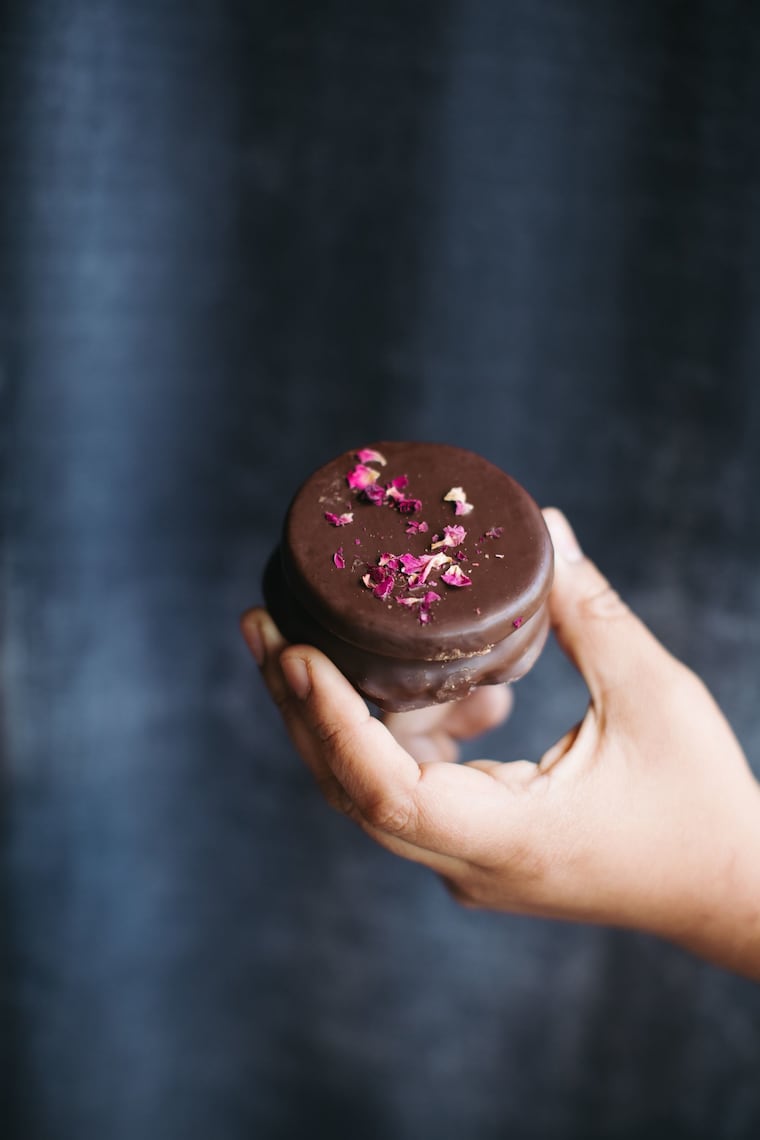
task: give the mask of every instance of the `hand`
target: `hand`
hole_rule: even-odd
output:
[[[760,792],[733,733],[701,681],[669,653],[619,599],[593,564],[582,556],[565,516],[551,509],[545,513],[556,551],[555,581],[550,598],[552,624],[559,643],[585,679],[591,697],[587,714],[536,762],[482,760],[455,766],[458,740],[477,735],[507,715],[510,698],[505,688],[482,688],[460,703],[375,720],[355,690],[320,652],[308,646],[287,647],[265,611],[252,610],[243,618],[243,631],[294,742],[330,803],[353,819],[383,847],[438,871],[456,898],[467,905],[647,930],[676,942],[717,963],[760,979]]]

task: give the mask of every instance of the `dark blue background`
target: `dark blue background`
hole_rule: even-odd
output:
[[[7,1137],[88,1140],[344,1137],[384,1140],[635,1137],[745,1138],[760,1135],[760,990],[643,936],[460,911],[432,876],[381,851],[323,805],[287,742],[237,632],[238,613],[259,596],[258,579],[292,489],[309,470],[342,449],[382,437],[443,439],[479,450],[571,516],[583,543],[662,639],[707,678],[759,769],[760,221],[758,11],[752,3],[452,2],[371,5],[20,1],[7,7],[0,51],[2,232],[1,339],[3,586],[3,1032]],[[501,758],[536,757],[583,712],[584,688],[553,647],[518,689],[513,721],[483,747]]]

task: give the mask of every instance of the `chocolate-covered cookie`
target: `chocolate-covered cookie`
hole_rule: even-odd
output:
[[[287,513],[282,539],[264,574],[264,595],[271,613],[287,640],[314,644],[329,656],[363,695],[383,709],[398,711],[463,697],[478,685],[516,680],[531,667],[544,645],[548,629],[547,599],[553,572],[553,549],[540,510],[528,493],[509,475],[474,453],[445,444],[383,442],[341,455],[313,474],[298,491]]]

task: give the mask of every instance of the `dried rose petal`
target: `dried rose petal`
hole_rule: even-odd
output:
[[[463,587],[471,585],[472,581],[462,570],[460,565],[456,564],[452,564],[450,568],[441,575],[441,580],[450,586],[459,587]]]
[[[385,500],[385,490],[376,483],[372,483],[361,489],[360,498],[375,505],[382,505]]]
[[[325,512],[324,516],[328,523],[337,527],[346,525],[353,522],[353,512],[348,512],[338,515],[331,512]]]
[[[345,568],[344,548],[341,545],[336,551],[333,556],[333,563],[337,569],[341,569]]]
[[[444,537],[438,541],[434,542],[430,549],[434,550],[442,546],[450,548],[456,547],[462,543],[466,537],[467,533],[463,526],[456,525],[454,526],[446,526],[444,529]]]
[[[384,466],[387,462],[384,456],[376,450],[368,448],[363,448],[356,453],[356,457],[362,465],[373,462],[379,463]]]
[[[369,567],[368,576],[371,583],[375,584],[383,582],[389,579],[393,580],[393,574],[387,567],[379,565]]]
[[[423,598],[419,613],[419,620],[421,624],[426,624],[430,621],[431,611],[431,606],[433,602],[441,600],[440,595],[433,591],[428,591]]]
[[[430,618],[430,609],[433,602],[440,600],[440,595],[433,591],[428,591],[422,598],[408,596],[395,598],[398,603],[408,608],[419,606],[418,614],[420,623],[425,624],[429,622]]]
[[[367,588],[372,590],[374,596],[384,600],[391,593],[395,583],[395,577],[393,573],[389,571],[387,567],[374,566],[369,568],[368,572],[361,579],[363,583]]]
[[[466,500],[466,494],[461,486],[453,487],[443,496],[443,501],[447,502],[451,501],[455,502],[459,501],[464,503]]]
[[[445,566],[451,562],[451,558],[440,550],[439,552],[433,555],[423,556],[425,567],[422,576],[422,581],[426,581],[429,576],[433,571]]]
[[[378,597],[384,599],[390,594],[396,581],[396,577],[394,571],[394,566],[388,564],[372,567],[369,572],[371,581],[374,585],[373,593]],[[398,562],[395,558],[391,558],[397,569]]]
[[[373,590],[373,595],[381,600],[385,600],[392,592],[394,584],[394,577],[390,575],[383,581],[378,583]]]
[[[499,538],[503,535],[504,527],[490,527],[485,533],[483,537],[486,538]]]
[[[346,476],[349,487],[355,490],[363,490],[377,480],[379,476],[379,472],[362,464],[357,464]]]
[[[423,521],[410,520],[407,524],[405,533],[409,534],[426,533],[429,529],[427,522]]]
[[[524,622],[524,618],[521,616],[513,620],[513,625],[515,629],[519,629]]]
[[[406,553],[400,556],[398,560],[405,574],[411,574],[421,572],[424,568],[426,564],[426,560],[425,556],[419,557],[410,553]]]
[[[460,516],[464,516],[469,514],[474,509],[474,505],[468,502],[457,501],[455,504],[455,515]]]
[[[378,560],[378,567],[387,567],[393,571],[397,571],[399,568],[400,561],[398,557],[389,553],[382,553]]]
[[[414,513],[421,510],[422,505],[421,500],[412,498],[401,498],[396,505],[400,513],[405,514]]]

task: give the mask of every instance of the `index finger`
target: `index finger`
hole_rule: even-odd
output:
[[[491,863],[495,857],[507,858],[509,845],[525,828],[514,789],[487,770],[438,762],[418,765],[381,722],[371,717],[362,699],[332,663],[319,651],[303,646],[287,648],[280,658],[283,675],[300,699],[293,714],[301,717],[309,732],[310,743],[344,789],[359,822],[384,845],[446,873],[451,859],[472,863]],[[400,850],[399,843],[415,851]]]

